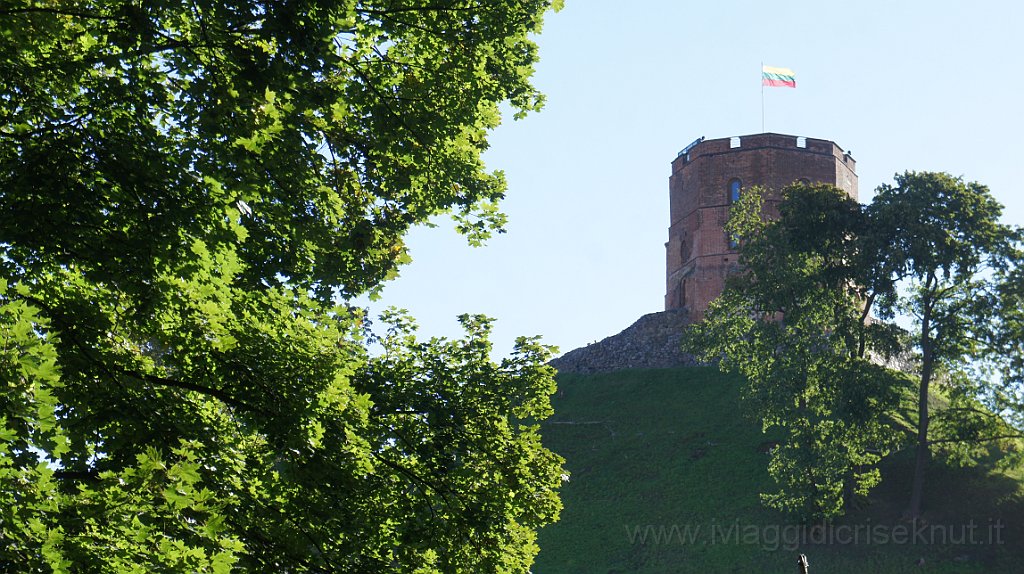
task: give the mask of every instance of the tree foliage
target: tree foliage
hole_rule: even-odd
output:
[[[431,2],[415,1],[43,2],[13,0],[0,7],[0,304],[4,393],[0,397],[0,570],[32,571],[524,572],[532,560],[534,529],[556,518],[560,460],[540,445],[534,421],[548,415],[552,378],[545,347],[525,338],[501,364],[489,359],[488,321],[467,316],[465,340],[418,342],[407,318],[388,316],[388,335],[376,334],[350,298],[374,292],[408,259],[402,238],[410,227],[449,212],[473,244],[502,229],[503,175],[485,171],[480,155],[506,101],[517,115],[538,109],[543,99],[529,83],[537,48],[529,39],[553,1]],[[378,341],[385,351],[378,357],[366,350]]]
[[[896,176],[894,185],[881,185],[867,213],[873,224],[868,246],[877,249],[877,263],[873,270],[884,289],[878,308],[879,316],[892,318],[896,313],[909,318],[912,349],[918,353],[916,455],[915,472],[908,514],[916,517],[921,511],[925,471],[934,443],[971,444],[998,436],[1001,421],[978,408],[977,397],[986,395],[996,382],[975,367],[986,362],[1003,360],[990,343],[1003,317],[1015,312],[998,299],[1000,274],[1012,273],[1024,262],[1016,247],[1020,233],[999,221],[1002,208],[985,186],[943,173],[909,172]],[[929,401],[934,382],[941,380],[942,391],[952,404],[933,421],[940,424],[933,430]]]
[[[908,515],[919,515],[926,467],[934,449],[964,464],[986,454],[993,442],[1022,435],[1001,416],[1020,412],[1021,280],[1020,232],[998,221],[1002,209],[984,186],[940,173],[897,174],[895,185],[881,185],[871,205],[862,206],[835,187],[794,185],[783,190],[778,218],[767,222],[762,204],[763,190],[748,192],[733,209],[726,229],[741,242],[742,272],[729,280],[725,293],[709,307],[706,320],[690,329],[689,345],[707,360],[719,360],[722,367],[743,373],[748,381],[746,403],[767,429],[782,428],[785,436],[768,469],[782,488],[764,498],[769,504],[805,515],[837,515],[852,494],[865,492],[881,479],[873,465],[900,444],[900,422],[906,410],[912,411],[917,459]],[[903,409],[903,401],[914,387],[916,409]],[[931,404],[938,396],[942,409],[934,414]],[[885,367],[903,363],[903,373]]]
[[[1024,428],[1024,265],[998,273],[998,288],[992,304],[999,306],[998,322],[989,339],[989,348],[994,358],[994,370],[998,375],[1001,383],[992,389],[991,400],[1002,415],[1008,418],[1015,428]],[[1015,257],[1017,261],[1024,261],[1024,251],[1017,251]]]
[[[783,190],[778,220],[766,221],[763,203],[766,190],[756,188],[746,191],[732,210],[726,230],[740,243],[742,272],[730,278],[725,293],[710,305],[705,320],[689,328],[686,345],[706,360],[719,360],[720,367],[743,374],[747,383],[742,397],[749,413],[762,421],[765,431],[783,434],[778,448],[773,451],[768,470],[780,489],[761,495],[767,504],[805,517],[838,515],[850,496],[865,493],[881,479],[873,465],[894,446],[890,425],[881,415],[897,395],[898,377],[867,359],[865,340],[877,341],[880,348],[889,334],[882,326],[865,323],[851,243],[865,223],[856,203],[836,187],[794,185]]]

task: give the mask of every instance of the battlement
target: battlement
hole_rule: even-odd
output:
[[[832,156],[846,164],[850,170],[855,171],[856,163],[850,152],[845,151],[832,141],[792,135],[771,133],[762,133],[707,140],[701,137],[679,152],[672,164],[673,173],[692,163],[701,157],[729,153],[734,153],[738,150],[751,151],[771,148],[782,150],[800,150],[806,153]]]

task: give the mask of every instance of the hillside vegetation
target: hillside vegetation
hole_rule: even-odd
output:
[[[554,400],[556,415],[542,425],[546,446],[565,457],[571,478],[561,491],[565,507],[560,521],[540,531],[540,553],[532,571],[537,574],[670,573],[693,572],[793,573],[798,553],[808,554],[812,573],[1020,572],[1024,563],[1024,490],[1019,473],[1008,473],[989,466],[956,469],[935,461],[931,470],[923,522],[901,521],[914,464],[910,447],[882,463],[883,482],[847,516],[826,528],[796,524],[780,513],[763,508],[758,495],[772,488],[765,466],[773,437],[762,434],[759,424],[742,415],[739,405],[740,381],[709,367],[633,370],[594,375],[560,374],[559,391]]]

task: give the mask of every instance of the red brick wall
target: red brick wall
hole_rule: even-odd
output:
[[[856,162],[832,141],[800,137],[801,148],[796,136],[777,134],[758,134],[741,137],[701,141],[673,161],[670,179],[670,219],[669,238],[666,244],[666,309],[687,308],[692,321],[700,320],[709,303],[722,292],[726,276],[737,269],[737,255],[729,247],[723,227],[729,212],[729,183],[738,178],[744,188],[758,185],[777,191],[800,179],[832,184],[845,190],[854,198],[858,198]]]

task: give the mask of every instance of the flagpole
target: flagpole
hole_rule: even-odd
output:
[[[761,90],[761,101],[762,123],[762,128],[761,133],[765,133],[765,116],[764,93],[764,85],[763,72],[764,74],[763,65],[763,60],[761,63],[761,73],[762,77]]]

